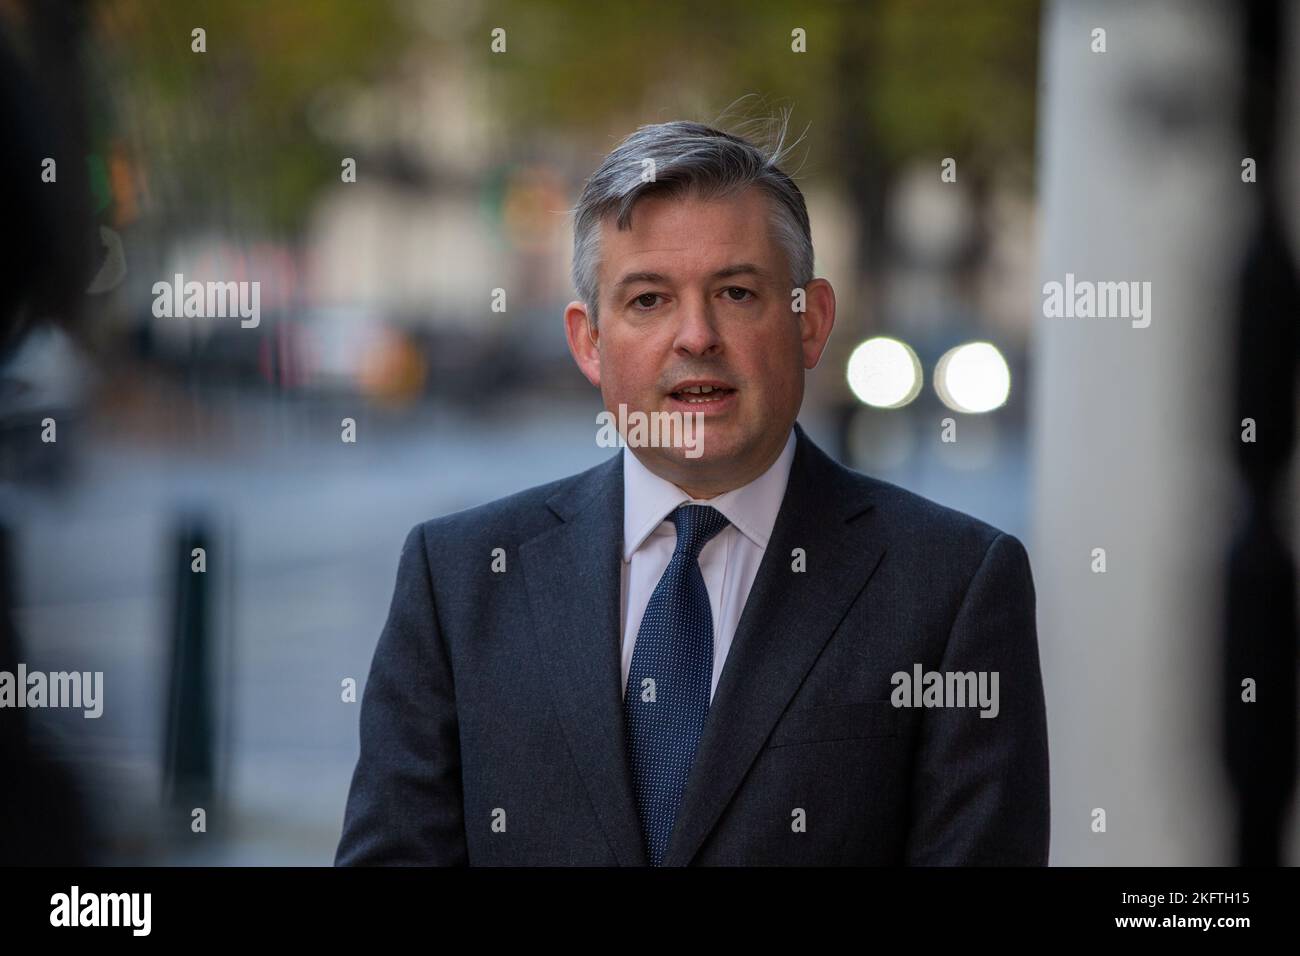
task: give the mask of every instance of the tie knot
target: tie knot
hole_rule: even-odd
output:
[[[694,560],[705,544],[723,530],[730,522],[719,510],[707,505],[681,505],[668,518],[675,523],[677,535],[675,553],[688,552]]]

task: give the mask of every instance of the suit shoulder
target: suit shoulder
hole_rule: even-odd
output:
[[[912,540],[927,550],[941,548],[949,551],[970,552],[981,559],[996,539],[1004,535],[1013,545],[1022,546],[1014,536],[983,520],[887,481],[854,472],[854,476],[868,492],[882,521],[892,534]]]
[[[600,479],[611,467],[612,461],[606,461],[582,472],[528,488],[494,500],[420,522],[417,526],[427,541],[437,541],[448,544],[462,541],[472,543],[490,540],[501,546],[507,546],[534,536],[554,526],[557,520],[548,503],[580,492]]]

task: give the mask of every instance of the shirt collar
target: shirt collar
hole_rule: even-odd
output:
[[[623,560],[628,562],[648,536],[681,504],[689,503],[709,505],[717,509],[749,539],[762,549],[766,547],[784,497],[795,450],[795,434],[793,428],[781,453],[766,471],[749,483],[707,500],[693,499],[680,488],[650,471],[627,446],[623,451],[624,499]]]

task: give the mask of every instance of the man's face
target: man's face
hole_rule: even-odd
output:
[[[757,186],[723,200],[648,195],[635,204],[630,230],[619,231],[610,215],[600,227],[599,318],[589,337],[585,305],[575,302],[566,310],[566,329],[573,354],[587,377],[600,388],[605,409],[617,415],[620,403],[630,411],[703,413],[703,455],[688,458],[685,448],[643,447],[632,449],[648,468],[697,497],[710,497],[753,480],[775,460],[800,409],[805,369],[816,366],[833,322],[834,298],[828,282],[818,279],[808,285],[805,313],[792,311],[792,284],[785,254],[771,237],[771,200]],[[713,386],[709,394],[686,393],[695,386]]]

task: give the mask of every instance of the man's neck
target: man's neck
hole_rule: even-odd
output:
[[[759,466],[749,469],[738,477],[734,475],[721,476],[718,480],[700,482],[693,477],[687,479],[685,483],[677,479],[681,476],[663,473],[652,464],[637,456],[639,461],[652,473],[675,486],[694,500],[708,500],[749,484],[761,476],[774,465],[784,450],[789,437],[788,431],[776,448]],[[635,449],[628,449],[635,455]]]

